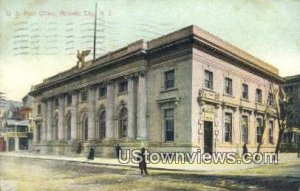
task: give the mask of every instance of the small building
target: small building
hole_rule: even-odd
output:
[[[279,76],[277,68],[251,55],[196,26],[190,26],[150,41],[140,40],[120,49],[108,53],[94,60],[79,64],[68,70],[46,79],[41,83],[35,86],[30,93],[36,100],[36,105],[34,111],[36,126],[34,136],[34,147],[45,153],[68,155],[76,154],[77,147],[81,144],[83,153],[87,152],[90,146],[96,146],[96,155],[107,156],[112,156],[117,143],[126,148],[139,148],[146,145],[151,151],[170,152],[193,152],[199,149],[205,152],[236,152],[241,153],[243,144],[247,142],[249,151],[256,151],[258,144],[262,143],[261,151],[274,151],[278,133],[276,114],[273,101],[277,98],[276,91],[284,80]]]
[[[10,114],[8,113],[13,114],[8,111],[13,110],[14,110],[22,105],[22,103],[17,101],[2,99],[0,101],[0,152],[2,152],[6,151],[7,143],[7,142],[4,136],[6,129],[5,130],[6,124],[6,120]]]
[[[29,124],[27,120],[20,120],[12,119],[8,119],[4,122],[6,123],[5,128],[3,135],[5,137],[6,143],[6,151],[13,151],[28,150],[29,148],[29,141],[28,132]]]
[[[5,149],[3,150],[10,151],[30,150],[32,144],[33,120],[31,120],[31,111],[32,109],[28,106],[32,103],[33,99],[32,97],[25,96],[23,99],[23,104],[19,102],[15,102],[19,104],[17,104],[13,105],[12,102],[9,106],[5,111],[2,117],[2,133],[1,133],[4,140],[3,143],[5,143]]]
[[[288,100],[286,100],[288,104],[287,113],[288,118],[287,119],[287,124],[289,127],[283,135],[282,140],[282,150],[285,151],[297,151],[298,147],[298,144],[300,140],[300,75],[297,75],[293,76],[289,76],[284,78],[285,80],[284,89]]]

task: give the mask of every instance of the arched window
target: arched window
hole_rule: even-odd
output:
[[[99,116],[99,139],[101,140],[105,138],[106,130],[106,112],[104,111],[102,111]]]
[[[58,140],[58,115],[56,114],[54,118],[54,140]]]
[[[67,118],[66,127],[67,131],[66,136],[67,134],[67,140],[71,140],[71,117],[70,114]]]
[[[83,137],[82,135],[83,139],[84,140],[88,140],[88,116],[85,114],[82,121],[82,127],[83,133],[82,131]]]
[[[119,117],[119,137],[122,138],[127,137],[127,133],[128,117],[128,113],[126,108],[124,107],[123,107],[120,112]]]

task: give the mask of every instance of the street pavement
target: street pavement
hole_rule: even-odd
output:
[[[201,172],[211,174],[209,173],[224,172],[228,172],[232,171],[249,169],[258,168],[264,165],[270,165],[270,167],[277,164],[257,164],[253,163],[247,164],[242,163],[238,164],[239,163],[231,164],[227,163],[223,164],[204,164],[203,162],[200,164],[196,162],[192,164],[188,163],[180,164],[173,164],[175,163],[169,164],[170,163],[164,164],[160,162],[156,164],[151,163],[146,166],[150,169],[163,170],[172,171],[176,171]],[[96,165],[112,166],[121,167],[137,167],[139,166],[131,161],[125,164],[120,163],[118,159],[114,158],[105,158],[95,157],[94,160],[88,160],[83,157],[72,157],[52,155],[42,155],[37,153],[25,152],[2,152],[0,155],[5,156],[23,157],[36,159],[40,159],[62,161],[67,161],[71,162],[84,163]],[[285,153],[283,154],[279,154],[278,164],[287,163],[285,164],[293,163],[299,163],[300,159],[298,158],[296,153]]]

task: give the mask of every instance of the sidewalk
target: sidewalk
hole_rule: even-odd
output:
[[[253,164],[255,163],[247,164],[227,164],[229,163],[221,164],[206,164],[202,163],[200,164],[196,163],[192,164],[188,163],[182,164],[164,164],[160,162],[156,164],[149,164],[146,166],[150,169],[172,171],[176,171],[199,172],[211,173],[220,172],[227,172],[231,171],[249,169],[261,167],[263,165],[268,165],[271,167],[277,164]],[[23,157],[37,159],[53,160],[62,161],[66,161],[79,163],[83,163],[95,165],[111,166],[118,167],[133,167],[137,169],[138,165],[131,162],[124,164],[120,163],[117,159],[107,158],[101,158],[97,157],[93,160],[88,160],[82,157],[72,157],[49,155],[43,155],[26,152],[2,152],[0,155],[0,160],[2,156]],[[279,159],[278,163],[282,164],[283,163],[300,163],[300,159],[298,158],[296,153],[285,153],[279,155]]]

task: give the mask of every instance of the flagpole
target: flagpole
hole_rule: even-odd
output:
[[[95,60],[96,56],[96,42],[97,28],[97,3],[96,1],[95,9],[95,13],[94,28],[94,39],[93,54],[93,60]]]

